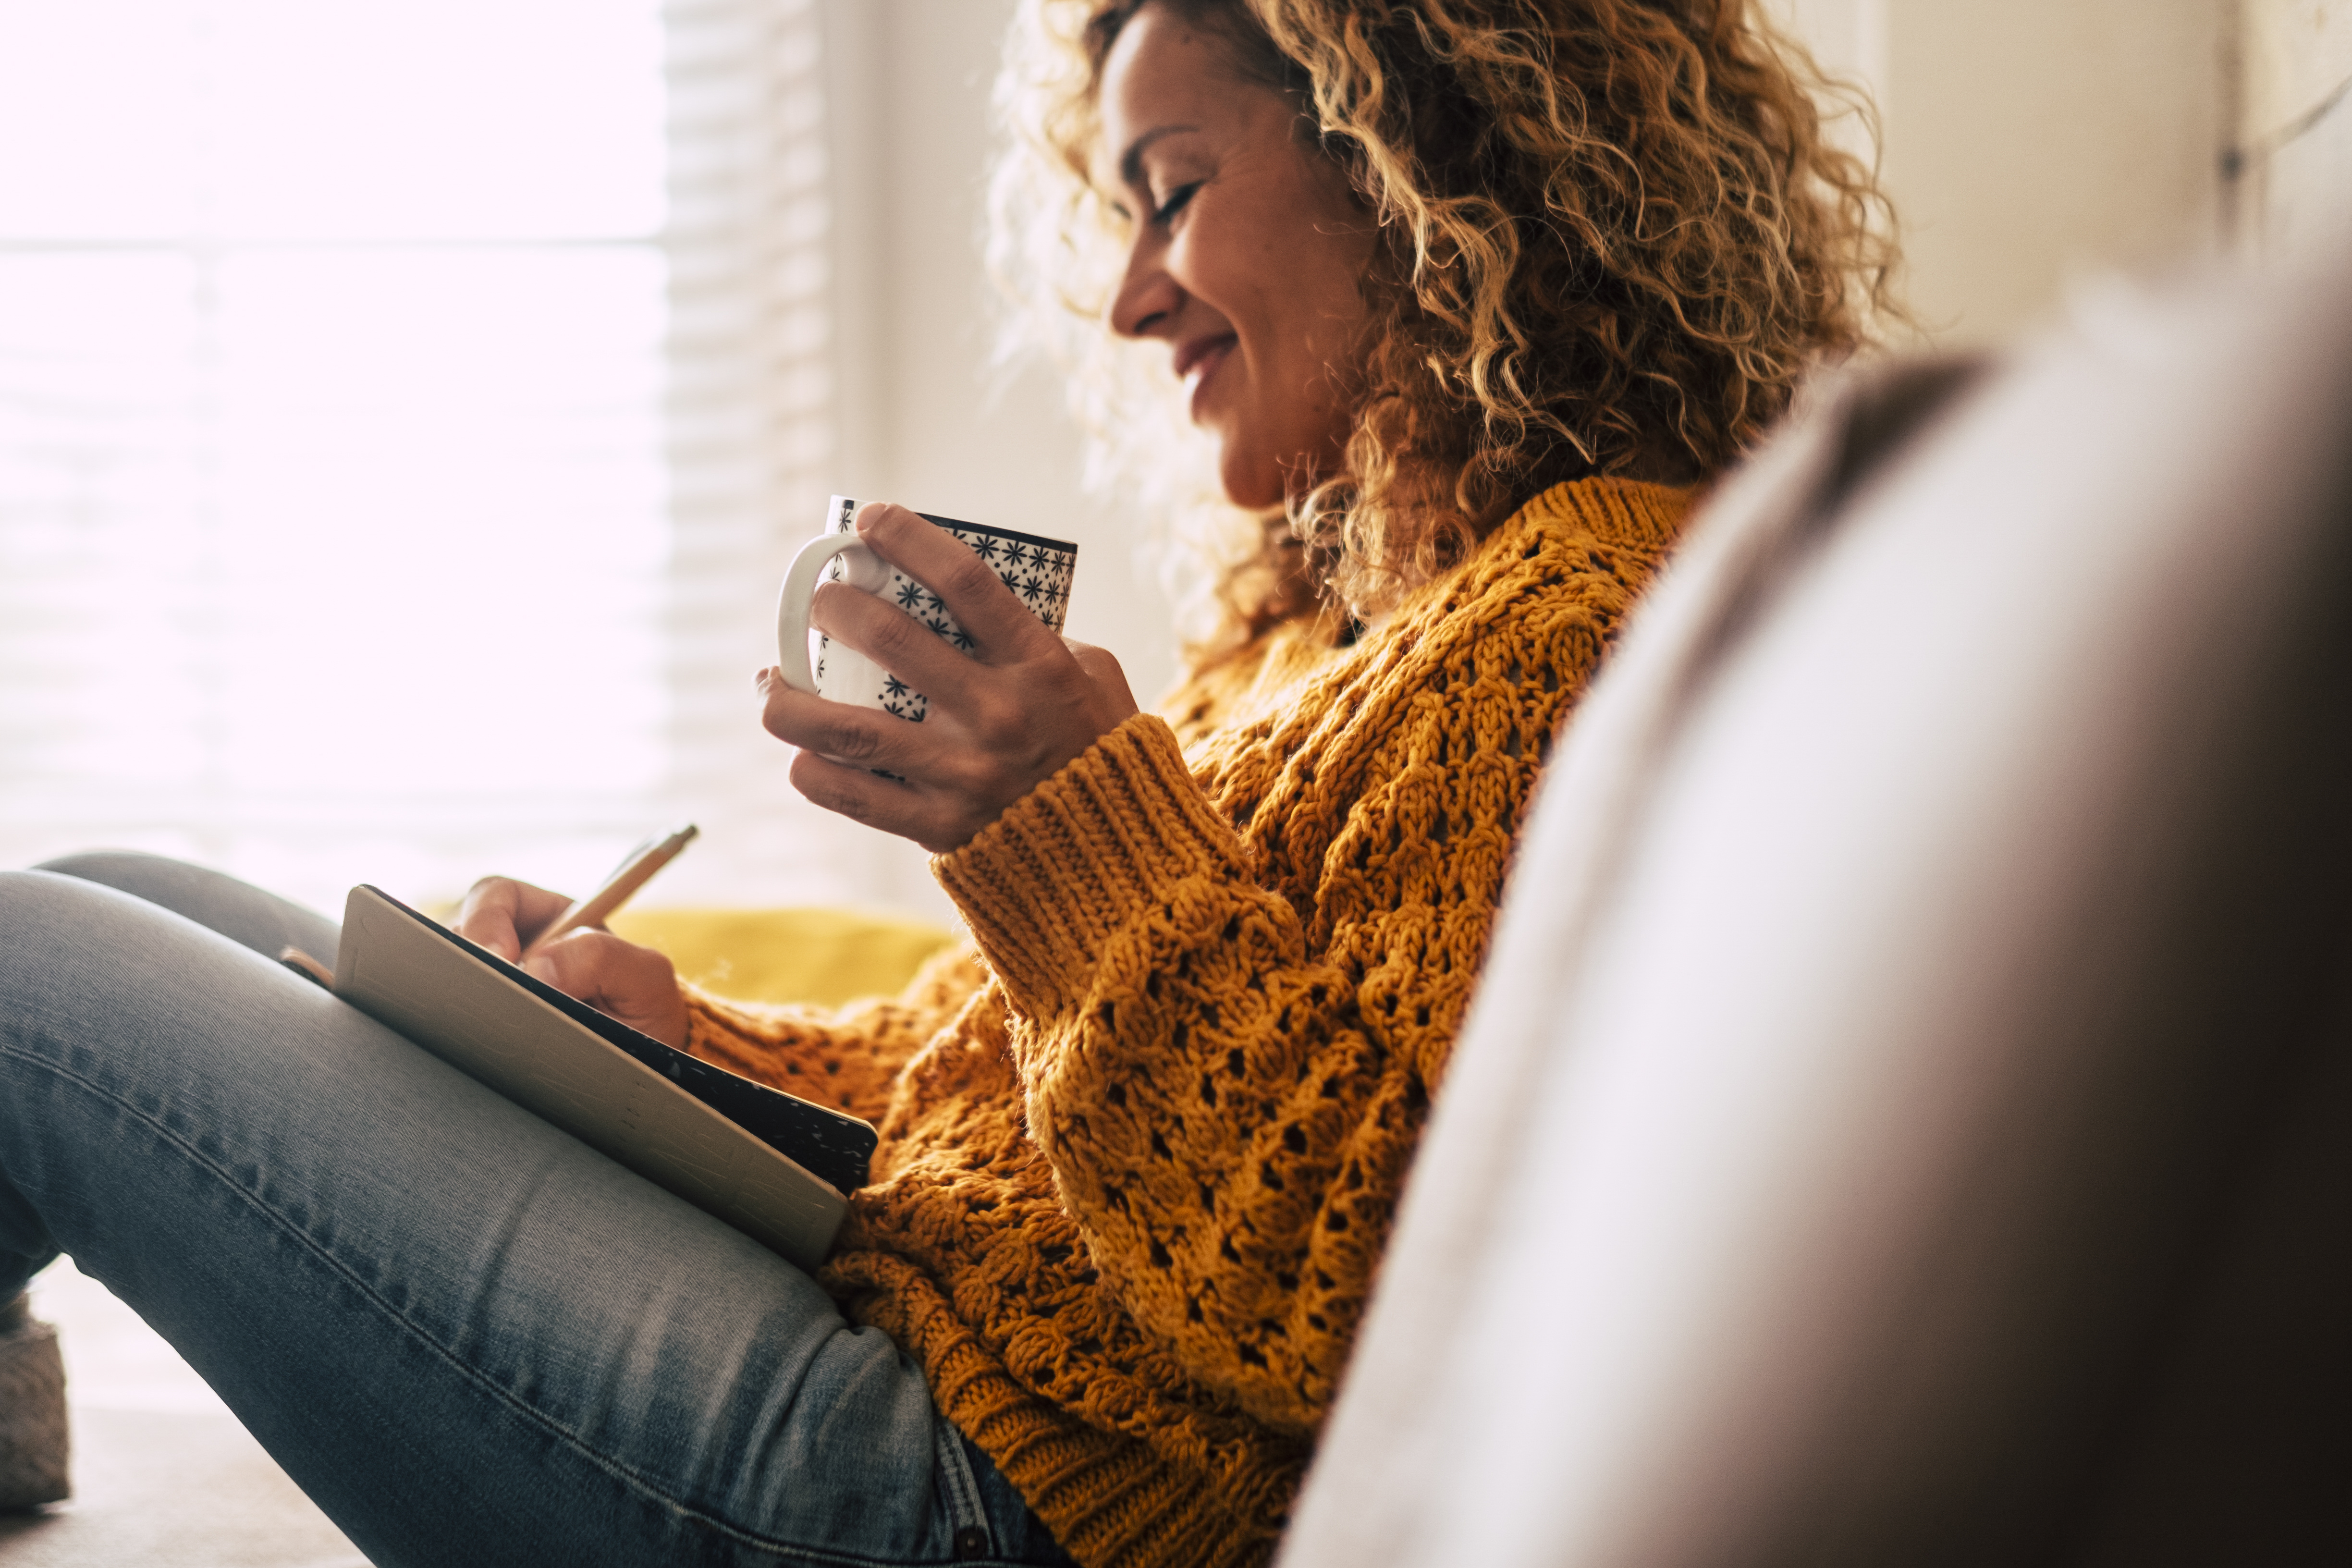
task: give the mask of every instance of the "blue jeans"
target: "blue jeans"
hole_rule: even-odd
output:
[[[996,1470],[934,1410],[920,1371],[880,1331],[851,1326],[811,1279],[729,1227],[604,1158],[272,962],[289,942],[331,962],[338,932],[327,920],[224,877],[153,857],[100,854],[0,876],[0,1301],[63,1250],[173,1342],[311,1497],[381,1568],[467,1564],[1066,1563],[1069,1562]]]

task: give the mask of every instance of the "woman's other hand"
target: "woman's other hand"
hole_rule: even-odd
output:
[[[522,948],[555,921],[572,901],[565,896],[509,879],[493,877],[480,879],[468,891],[453,927],[458,933],[555,988],[674,1047],[685,1047],[688,1017],[672,964],[665,955],[598,929],[575,929],[521,961]]]
[[[476,882],[467,892],[453,926],[460,935],[509,962],[519,962],[522,946],[554,921],[573,900],[561,894],[503,877],[487,877]]]
[[[1138,710],[1122,672],[1108,652],[1062,637],[1045,626],[979,556],[949,533],[902,507],[877,504],[861,509],[855,526],[876,552],[934,591],[974,642],[968,656],[882,598],[832,582],[820,586],[813,602],[812,624],[881,665],[929,699],[927,720],[917,724],[880,710],[824,700],[792,689],[772,668],[759,676],[768,731],[802,750],[790,771],[793,786],[817,805],[943,853],[962,846],[1015,802]]]

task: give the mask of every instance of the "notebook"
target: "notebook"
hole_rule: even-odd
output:
[[[808,1270],[820,1265],[846,1211],[846,1194],[864,1184],[877,1134],[870,1124],[694,1058],[561,993],[372,886],[361,885],[349,895],[334,981],[336,994],[508,1098]]]

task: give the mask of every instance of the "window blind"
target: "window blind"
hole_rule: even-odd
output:
[[[792,542],[815,529],[830,438],[820,38],[811,0],[0,0],[0,864],[99,844],[151,848],[214,863],[335,911],[352,881],[434,900],[497,868],[576,889],[643,834],[677,816],[701,819],[710,847],[666,878],[674,893],[720,903],[854,898],[860,851],[782,786],[783,753],[756,730],[748,675],[766,658],[770,595]]]

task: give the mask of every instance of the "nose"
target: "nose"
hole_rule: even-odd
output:
[[[1121,337],[1140,338],[1167,335],[1184,298],[1182,289],[1169,274],[1164,264],[1165,240],[1146,226],[1131,245],[1126,268],[1111,302],[1108,320],[1111,330]]]

